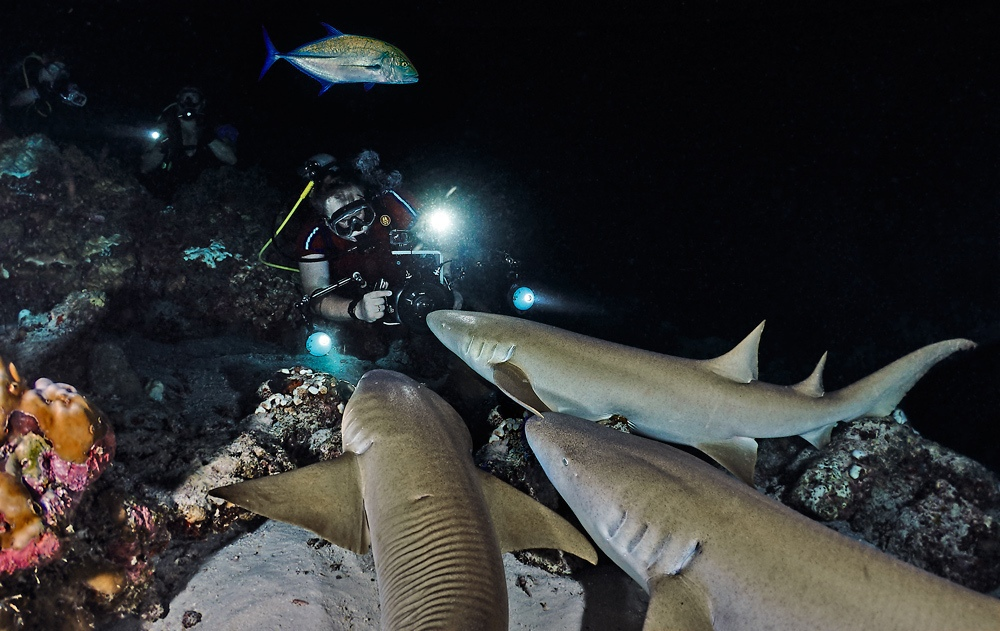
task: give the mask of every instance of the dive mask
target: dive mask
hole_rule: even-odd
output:
[[[337,237],[355,242],[357,236],[365,232],[375,219],[375,212],[363,197],[343,207],[337,211],[327,220],[327,224]]]

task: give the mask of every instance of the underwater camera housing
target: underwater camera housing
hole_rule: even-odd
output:
[[[427,330],[426,315],[432,311],[453,308],[455,297],[443,273],[442,252],[431,250],[392,250],[396,265],[402,266],[404,279],[402,287],[387,287],[394,293],[386,301],[386,315],[383,321],[387,324],[404,324],[415,330]]]

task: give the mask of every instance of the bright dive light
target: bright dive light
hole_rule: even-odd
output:
[[[512,297],[513,306],[520,311],[526,311],[531,308],[535,301],[535,296],[533,290],[525,286],[518,286],[513,290]]]
[[[155,130],[150,132],[149,133],[149,137],[153,140],[157,140],[161,137],[161,133],[159,131]]]
[[[446,234],[452,229],[454,222],[451,211],[444,207],[437,207],[429,212],[426,218],[427,225],[433,231],[438,234]]]
[[[307,352],[315,356],[324,356],[328,354],[332,347],[332,339],[328,333],[321,331],[317,331],[308,337],[305,344]]]

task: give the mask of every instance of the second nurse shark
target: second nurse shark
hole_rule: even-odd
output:
[[[670,356],[597,339],[521,318],[493,314],[443,310],[427,315],[428,328],[451,350],[479,374],[530,411],[542,416],[547,412],[559,412],[595,421],[617,414],[626,417],[633,432],[662,441],[691,445],[708,455],[751,486],[757,453],[756,439],[799,435],[818,447],[827,442],[834,424],[866,416],[884,416],[890,414],[910,388],[933,366],[956,351],[974,348],[976,343],[966,339],[952,339],[925,346],[846,387],[825,394],[822,383],[825,353],[809,377],[796,385],[784,386],[758,381],[757,358],[763,322],[729,353],[713,359],[697,360]]]

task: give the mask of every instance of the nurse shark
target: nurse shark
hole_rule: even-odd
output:
[[[289,472],[214,489],[210,494],[262,515],[308,528],[335,544],[359,553],[373,550],[383,629],[439,628],[508,630],[508,601],[501,552],[529,548],[559,548],[596,564],[597,553],[583,535],[553,511],[473,465],[471,437],[463,420],[440,396],[412,379],[392,371],[376,370],[365,373],[346,407],[342,424],[344,455]]]
[[[763,322],[731,351],[715,359],[697,360],[670,356],[597,339],[521,318],[485,313],[444,310],[427,314],[427,325],[440,340],[479,374],[530,411],[543,417],[548,412],[561,412],[596,422],[616,414],[626,417],[633,432],[653,439],[694,446],[752,486],[757,453],[756,439],[800,435],[817,447],[827,443],[834,424],[866,416],[890,415],[907,391],[935,364],[955,352],[976,346],[967,339],[951,339],[926,346],[839,390],[825,394],[822,383],[825,353],[810,376],[798,384],[786,386],[757,381],[757,353]]]
[[[833,531],[759,493],[694,456],[670,446],[562,414],[552,413],[530,419],[525,425],[526,438],[548,477],[599,547],[650,594],[645,631],[755,630],[876,631],[1000,630],[1000,601],[947,581]]]

